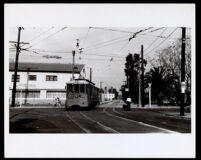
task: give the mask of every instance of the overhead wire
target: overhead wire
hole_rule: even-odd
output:
[[[107,57],[105,58],[110,57],[108,58],[114,57],[116,61],[117,60],[120,60],[122,58],[123,60],[125,57],[116,56],[110,55],[99,55],[101,54],[97,55],[91,54],[90,53],[86,53],[85,55],[98,56],[103,57]],[[47,56],[57,56],[55,55],[43,54],[37,51],[26,49],[21,49],[25,51],[34,53],[38,55]],[[85,57],[85,59],[90,59],[86,57]],[[111,60],[109,59],[103,59],[106,60]],[[60,58],[65,58],[63,56]],[[120,59],[116,59],[116,58],[120,58]],[[70,53],[72,52],[67,52]],[[93,59],[96,60],[98,59]],[[65,53],[67,53],[66,51]]]
[[[36,45],[40,42],[46,40],[51,37],[66,29],[68,27],[64,27],[62,28],[56,32],[48,36],[43,39],[42,39],[39,41],[33,44],[31,44],[33,45],[28,48],[26,49],[28,49]]]
[[[142,32],[146,31],[154,27],[150,27],[148,28],[142,29],[136,32],[130,32],[117,30],[105,28],[97,27],[90,27],[92,28],[101,29],[114,31],[121,32],[125,32],[130,34],[130,33],[134,34],[133,37],[133,38],[138,34]],[[108,46],[106,45],[102,45],[104,46],[100,46],[103,47]],[[97,48],[93,48],[96,49],[101,47],[95,47]],[[118,40],[117,42],[119,42]],[[109,43],[108,45],[110,45]],[[125,40],[126,40],[126,39],[125,38]],[[130,42],[130,39],[129,40]],[[122,41],[123,41],[123,40],[122,39]],[[113,43],[112,42],[112,44],[113,44]],[[89,50],[89,49],[88,48],[88,50]],[[90,50],[91,50],[91,49],[90,48]],[[121,50],[120,49],[120,51],[121,51]]]
[[[156,29],[155,29],[148,32],[146,33],[149,33],[157,31],[162,29],[166,27],[161,27]]]
[[[157,36],[152,43],[143,51],[145,51],[151,47],[158,39]],[[166,28],[163,30],[162,31],[159,36],[160,36],[168,29]]]
[[[27,41],[29,42],[33,41],[38,38],[42,36],[44,34],[48,32],[54,28],[55,27],[52,27],[48,29],[49,30],[44,31],[38,35],[33,38]]]
[[[88,50],[89,52],[89,48],[86,52],[86,55],[98,56],[107,57],[123,58],[126,58],[124,57],[118,57],[110,54],[108,55],[102,55],[98,54],[100,55],[95,54],[87,53]],[[101,44],[110,42],[109,44],[107,44],[97,47],[93,48],[94,49],[110,45],[114,43],[121,42],[119,41],[118,41],[111,43],[111,41],[112,40],[105,42],[101,42],[103,43]],[[57,33],[61,31],[60,29],[59,31],[58,31],[55,33],[49,36],[44,39],[42,40],[44,40],[50,37],[51,36],[52,36]],[[29,50],[29,52],[33,52],[34,53],[39,54],[41,53],[39,53],[33,49],[34,50]],[[59,52],[62,53],[73,53],[70,51],[62,51],[64,52]],[[85,38],[84,42],[85,41],[88,35],[88,33],[90,29],[91,28],[89,28],[87,33],[85,37]],[[44,51],[40,50],[43,52],[47,52],[51,53],[49,52],[53,53],[52,51],[48,51],[42,50]],[[171,34],[167,36],[165,40],[171,36]],[[159,47],[164,41],[158,45]],[[157,29],[153,30],[151,31],[157,31],[155,30]],[[128,44],[127,42],[125,45],[125,47],[127,43]],[[40,54],[43,55],[44,55],[44,54]],[[87,59],[86,56],[85,58]],[[159,30],[158,28],[157,30]],[[127,35],[126,37],[128,37]],[[90,48],[92,49],[92,47]],[[123,46],[122,48],[124,48]]]
[[[150,51],[144,54],[144,56],[146,56],[152,52],[154,50],[164,43],[178,28],[176,28],[166,37],[167,38],[162,41],[155,47]]]
[[[119,40],[108,44],[97,46],[98,47],[90,48],[83,51],[86,51],[93,50],[104,47],[116,44],[117,43],[128,40],[128,38],[126,38]]]
[[[49,30],[44,31],[38,35],[33,38],[27,41],[30,43],[30,42],[35,40],[36,39],[37,39],[43,35],[48,32],[55,27],[52,27],[48,29]],[[20,47],[22,47],[27,44],[24,44]]]
[[[127,42],[120,48],[119,52],[120,52],[131,42],[129,41]]]
[[[132,33],[137,33],[135,32],[127,31],[114,29],[107,28],[97,27],[90,27],[96,29],[108,30],[118,32],[127,33],[131,34],[130,33],[134,34]],[[145,31],[150,29],[154,27],[150,27],[143,30],[139,30],[141,31]],[[139,32],[139,31],[138,30],[138,32]]]
[[[83,42],[83,46],[85,46],[85,42],[88,36],[90,29],[90,28],[89,26],[85,37],[84,38]]]
[[[107,44],[93,48],[90,48],[87,50],[86,51],[92,50],[103,47],[114,44],[115,43],[120,42],[125,40],[127,39],[123,39],[112,43]],[[115,39],[109,41],[105,42],[103,42],[95,45],[98,45],[106,43],[117,40],[117,39],[121,39],[119,38]],[[139,33],[150,29],[154,27],[149,27],[149,28],[142,30],[141,30],[135,33]],[[50,37],[51,36],[52,36],[60,31],[60,30],[55,33],[49,36],[44,39],[42,40],[44,40]],[[85,40],[87,36],[90,29],[90,26],[86,35],[85,38]],[[54,53],[52,51],[47,51],[45,52],[49,52]],[[62,31],[65,27],[61,29]],[[62,52],[65,53],[66,53],[66,51]],[[71,53],[70,51],[69,53]]]
[[[143,32],[152,28],[154,27],[149,27],[151,28],[147,28],[139,31],[134,34],[132,38],[129,38],[129,40],[119,51],[119,52],[123,50],[121,49],[124,49],[129,43],[131,39],[136,38],[136,36],[142,32]],[[163,29],[165,27],[160,27],[162,28],[159,28],[152,30],[146,33],[153,32]]]
[[[129,36],[127,35],[128,36],[123,36],[116,38],[106,41],[98,43],[95,44],[84,48],[84,49],[88,49],[93,48],[97,46],[101,45],[105,44],[104,45],[110,42],[111,42],[125,38],[124,39]]]

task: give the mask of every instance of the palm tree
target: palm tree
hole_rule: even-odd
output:
[[[155,67],[150,69],[150,71],[146,73],[145,78],[145,84],[152,83],[152,99],[156,102],[157,100],[157,103],[159,106],[164,98],[169,99],[170,97],[172,86],[176,84],[176,77],[168,72],[162,67],[161,66],[159,67]]]

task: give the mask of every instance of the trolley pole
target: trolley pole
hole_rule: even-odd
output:
[[[186,28],[184,27],[182,27],[182,41],[181,56],[181,97],[180,112],[180,116],[184,116],[184,107],[185,103],[184,105],[185,91],[185,51],[186,35]]]
[[[20,45],[19,47],[20,43],[20,37],[21,31],[23,28],[22,27],[18,27],[18,37],[16,47],[16,56],[15,65],[14,80],[13,84],[12,97],[12,102],[11,107],[15,107],[15,103],[16,93],[16,87],[17,75],[18,65],[18,61],[20,50]]]
[[[74,80],[74,69],[75,57],[75,51],[73,49],[72,53],[73,57],[73,61],[72,72],[72,80]]]

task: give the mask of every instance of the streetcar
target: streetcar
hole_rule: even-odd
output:
[[[80,107],[87,107],[91,108],[97,106],[95,105],[99,104],[99,88],[96,87],[94,83],[86,79],[75,79],[67,83],[66,84],[66,100],[65,104],[66,108],[67,109],[71,107],[77,106]]]

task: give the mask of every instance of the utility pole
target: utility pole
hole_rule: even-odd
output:
[[[129,82],[130,76],[128,76],[128,84],[127,82],[128,88],[128,97],[130,97],[130,83]]]
[[[141,73],[140,69],[139,70],[138,78],[139,80],[139,101],[138,104],[139,102],[139,107],[141,107]],[[140,59],[139,61],[138,65],[139,63],[139,68],[140,68]]]
[[[102,83],[104,82],[100,81],[100,89],[102,89]]]
[[[104,82],[100,81],[100,99],[101,103],[103,101],[102,98],[103,100],[102,96],[103,97],[102,93],[103,95],[102,90],[102,83]],[[103,90],[103,92],[104,92],[104,91]]]
[[[11,106],[14,107],[15,107],[15,103],[16,91],[16,87],[17,75],[18,65],[18,61],[20,50],[20,35],[21,31],[23,28],[22,27],[18,27],[18,35],[16,47],[16,56],[15,65],[14,80],[13,84],[12,97],[12,102]]]
[[[141,90],[142,88],[141,95],[142,107],[144,107],[144,71],[143,58],[143,45],[141,45],[141,65],[142,75],[141,73],[142,80],[142,82],[141,85],[142,83]]]
[[[74,68],[75,56],[75,51],[73,49],[72,53],[73,57],[73,61],[72,72],[72,80],[74,80]]]
[[[74,78],[74,74],[75,60],[75,53],[77,52],[78,54],[79,43],[79,39],[76,39],[77,43],[76,41],[76,46],[77,50],[75,51],[74,49],[72,52],[73,58],[73,62],[72,75],[72,80],[74,80],[75,76]]]
[[[182,27],[182,41],[181,56],[181,97],[180,112],[180,116],[184,116],[184,106],[185,90],[185,53],[186,37],[186,28],[184,27]]]
[[[90,68],[90,81],[92,81],[92,68]]]

